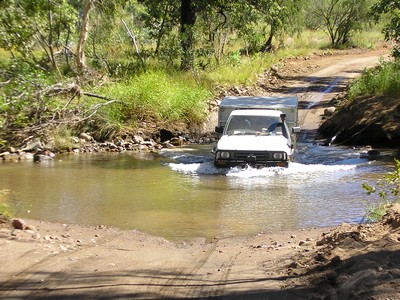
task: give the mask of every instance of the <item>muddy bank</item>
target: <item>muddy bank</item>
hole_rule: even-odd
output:
[[[0,262],[2,266],[0,277],[0,298],[5,299],[192,299],[380,299],[399,299],[400,285],[400,207],[395,206],[390,209],[381,222],[375,224],[353,225],[344,224],[335,228],[321,228],[271,234],[260,233],[250,237],[217,239],[207,243],[202,239],[174,243],[136,231],[125,231],[100,225],[94,227],[51,223],[29,220],[14,223],[19,230],[7,224],[0,225]]]
[[[400,97],[387,97],[381,96],[379,97],[367,97],[356,99],[350,103],[343,103],[339,102],[339,108],[320,126],[319,131],[320,135],[332,142],[332,145],[370,145],[376,147],[386,147],[397,148],[400,143]]]

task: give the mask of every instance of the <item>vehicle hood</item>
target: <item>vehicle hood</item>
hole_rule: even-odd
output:
[[[249,151],[284,151],[290,154],[290,148],[288,144],[288,140],[283,136],[266,136],[244,135],[223,135],[220,139],[217,144],[216,150],[226,150]]]

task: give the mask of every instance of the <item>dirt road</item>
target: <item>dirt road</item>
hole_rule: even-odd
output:
[[[13,230],[4,224],[0,230],[0,299],[229,299],[320,299],[328,296],[332,299],[345,299],[361,295],[373,299],[398,299],[400,273],[395,271],[400,265],[398,254],[400,237],[398,228],[391,223],[371,225],[367,227],[345,226],[332,229],[325,228],[301,230],[296,232],[282,232],[278,234],[259,234],[253,237],[216,239],[210,242],[199,240],[176,243],[135,231],[124,231],[103,226],[91,227],[63,224],[55,224],[30,220],[26,230]],[[280,82],[268,87],[269,92],[295,91],[302,101],[301,123],[304,130],[310,134],[316,129],[321,119],[321,110],[326,101],[342,89],[348,79],[357,75],[365,67],[377,62],[382,52],[361,53],[335,56],[317,56],[304,61],[298,60],[287,61],[280,70]],[[353,265],[344,265],[353,258],[367,255],[365,264],[350,272]],[[370,250],[379,254],[382,259],[378,263]],[[373,241],[381,241],[375,248]],[[360,284],[369,283],[369,289]]]

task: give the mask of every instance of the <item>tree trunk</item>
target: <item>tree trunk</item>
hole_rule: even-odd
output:
[[[76,56],[77,71],[78,75],[82,75],[84,72],[86,67],[85,50],[84,50],[89,30],[89,12],[93,4],[92,0],[86,0],[84,6],[82,16],[80,32],[78,43],[77,47]]]
[[[275,31],[274,20],[272,20],[271,23],[269,36],[267,40],[263,46],[261,50],[263,52],[272,52],[273,47],[272,46],[272,41],[275,34]]]
[[[181,65],[181,69],[186,70],[190,69],[193,65],[194,58],[193,49],[193,27],[195,23],[196,19],[196,14],[194,6],[192,0],[181,0],[181,44],[182,50]]]

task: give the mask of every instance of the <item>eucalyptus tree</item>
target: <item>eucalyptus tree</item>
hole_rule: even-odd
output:
[[[23,57],[26,62],[30,62],[42,67],[38,62],[42,59],[34,53],[38,46],[43,50],[48,61],[53,68],[57,68],[56,52],[65,45],[74,29],[74,26],[77,21],[77,12],[66,0],[56,0],[52,1],[44,0],[31,1],[19,0],[4,0],[0,2],[0,9],[2,12],[0,18],[0,32],[1,36],[0,43],[0,47],[10,51],[14,57],[18,53]]]
[[[314,29],[322,29],[328,34],[331,46],[336,47],[345,46],[349,44],[352,33],[357,30],[361,30],[365,24],[369,22],[369,9],[371,5],[376,0],[310,0],[310,4],[307,17],[308,23],[309,26]]]
[[[292,1],[288,0],[251,0],[247,2],[254,8],[254,19],[250,22],[257,22],[258,24],[262,24],[262,31],[265,39],[262,43],[260,50],[264,52],[273,50],[273,39],[278,37],[284,33],[293,34],[300,31],[304,25],[304,11],[307,1],[303,0]]]
[[[400,0],[380,0],[373,6],[371,10],[372,14],[375,18],[376,21],[378,21],[382,15],[387,15],[390,20],[384,27],[383,32],[387,41],[391,41],[393,45],[393,55],[396,59],[400,57]]]
[[[117,11],[124,7],[128,0],[86,0],[75,3],[78,7],[80,17],[79,28],[79,36],[77,42],[76,54],[75,54],[77,70],[78,75],[83,75],[87,67],[86,64],[86,50],[85,46],[90,33],[90,16],[92,12],[103,16],[102,22],[107,23],[113,24],[114,18]]]

